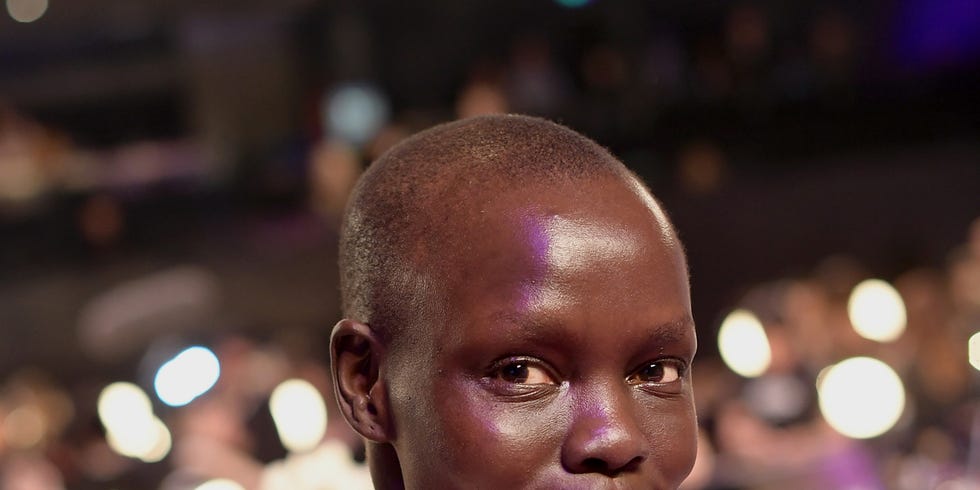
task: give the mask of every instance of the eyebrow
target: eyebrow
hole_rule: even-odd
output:
[[[507,330],[508,336],[518,337],[522,340],[541,342],[547,342],[553,339],[568,336],[569,332],[561,326],[561,322],[553,322],[530,317],[509,311],[499,311],[489,316],[494,323],[506,323],[518,328]],[[694,323],[692,318],[686,317],[654,325],[653,330],[647,337],[645,341],[648,345],[657,345],[662,346],[679,344],[687,341],[692,335],[688,331],[694,332]],[[694,334],[694,339],[696,343],[696,334]]]
[[[662,345],[665,344],[675,344],[685,341],[689,336],[686,332],[689,330],[694,331],[694,321],[689,317],[679,319],[654,326],[654,331],[649,336],[649,340],[653,343]]]

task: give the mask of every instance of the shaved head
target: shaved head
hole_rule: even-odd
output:
[[[419,133],[397,145],[374,162],[362,177],[352,193],[344,220],[340,242],[341,291],[345,316],[370,324],[388,341],[394,330],[436,305],[425,304],[419,295],[439,285],[433,281],[434,276],[451,271],[442,269],[452,254],[460,252],[461,239],[470,238],[461,234],[467,227],[459,225],[480,220],[481,204],[489,197],[515,187],[552,186],[608,178],[625,180],[642,187],[637,177],[603,147],[567,127],[539,118],[515,115],[494,115],[477,117],[443,124]]]
[[[689,371],[697,346],[684,253],[667,216],[638,178],[600,145],[562,125],[525,116],[486,116],[444,124],[407,139],[377,160],[363,175],[351,196],[341,233],[340,267],[345,316],[331,332],[331,355],[335,392],[346,420],[367,442],[367,457],[375,487],[380,489],[469,488],[677,488],[694,463],[697,427]]]

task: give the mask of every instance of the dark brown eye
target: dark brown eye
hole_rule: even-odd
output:
[[[627,381],[631,384],[654,383],[662,384],[671,383],[679,380],[683,373],[682,366],[678,361],[668,360],[657,360],[645,364],[627,378]]]
[[[530,362],[522,360],[515,360],[503,364],[496,370],[495,377],[507,383],[522,384],[558,384],[547,370]]]
[[[527,365],[521,362],[515,362],[502,367],[499,375],[502,380],[513,383],[525,383],[529,376],[530,371]]]

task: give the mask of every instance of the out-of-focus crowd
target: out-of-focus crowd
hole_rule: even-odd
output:
[[[771,363],[758,377],[742,378],[730,371],[720,359],[699,360],[694,381],[702,426],[705,473],[696,472],[698,482],[722,488],[932,488],[955,489],[975,488],[978,483],[978,452],[980,441],[980,414],[978,410],[977,333],[980,322],[980,219],[970,228],[967,241],[952,252],[944,268],[912,268],[893,280],[907,314],[903,332],[881,343],[858,334],[850,307],[856,287],[870,275],[856,260],[830,256],[804,277],[790,277],[752,287],[736,305],[755,314],[762,324],[771,350]],[[881,360],[898,374],[904,387],[904,401],[894,425],[885,425],[885,432],[872,439],[848,438],[826,420],[832,410],[830,394],[820,389],[830,366],[856,356]],[[871,417],[871,424],[888,417],[890,410],[883,407]],[[875,391],[876,380],[861,389]],[[874,314],[887,315],[883,305]],[[862,393],[846,393],[857,400]],[[848,408],[857,413],[862,407]]]

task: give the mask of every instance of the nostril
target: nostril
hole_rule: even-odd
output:
[[[625,464],[621,466],[611,467],[608,462],[600,458],[588,458],[583,461],[582,465],[587,472],[601,473],[607,476],[615,476],[621,473],[635,471],[640,465],[644,458],[641,456],[636,456]]]
[[[583,461],[583,465],[589,472],[608,473],[608,466],[606,462],[601,459],[597,458],[588,458]]]

